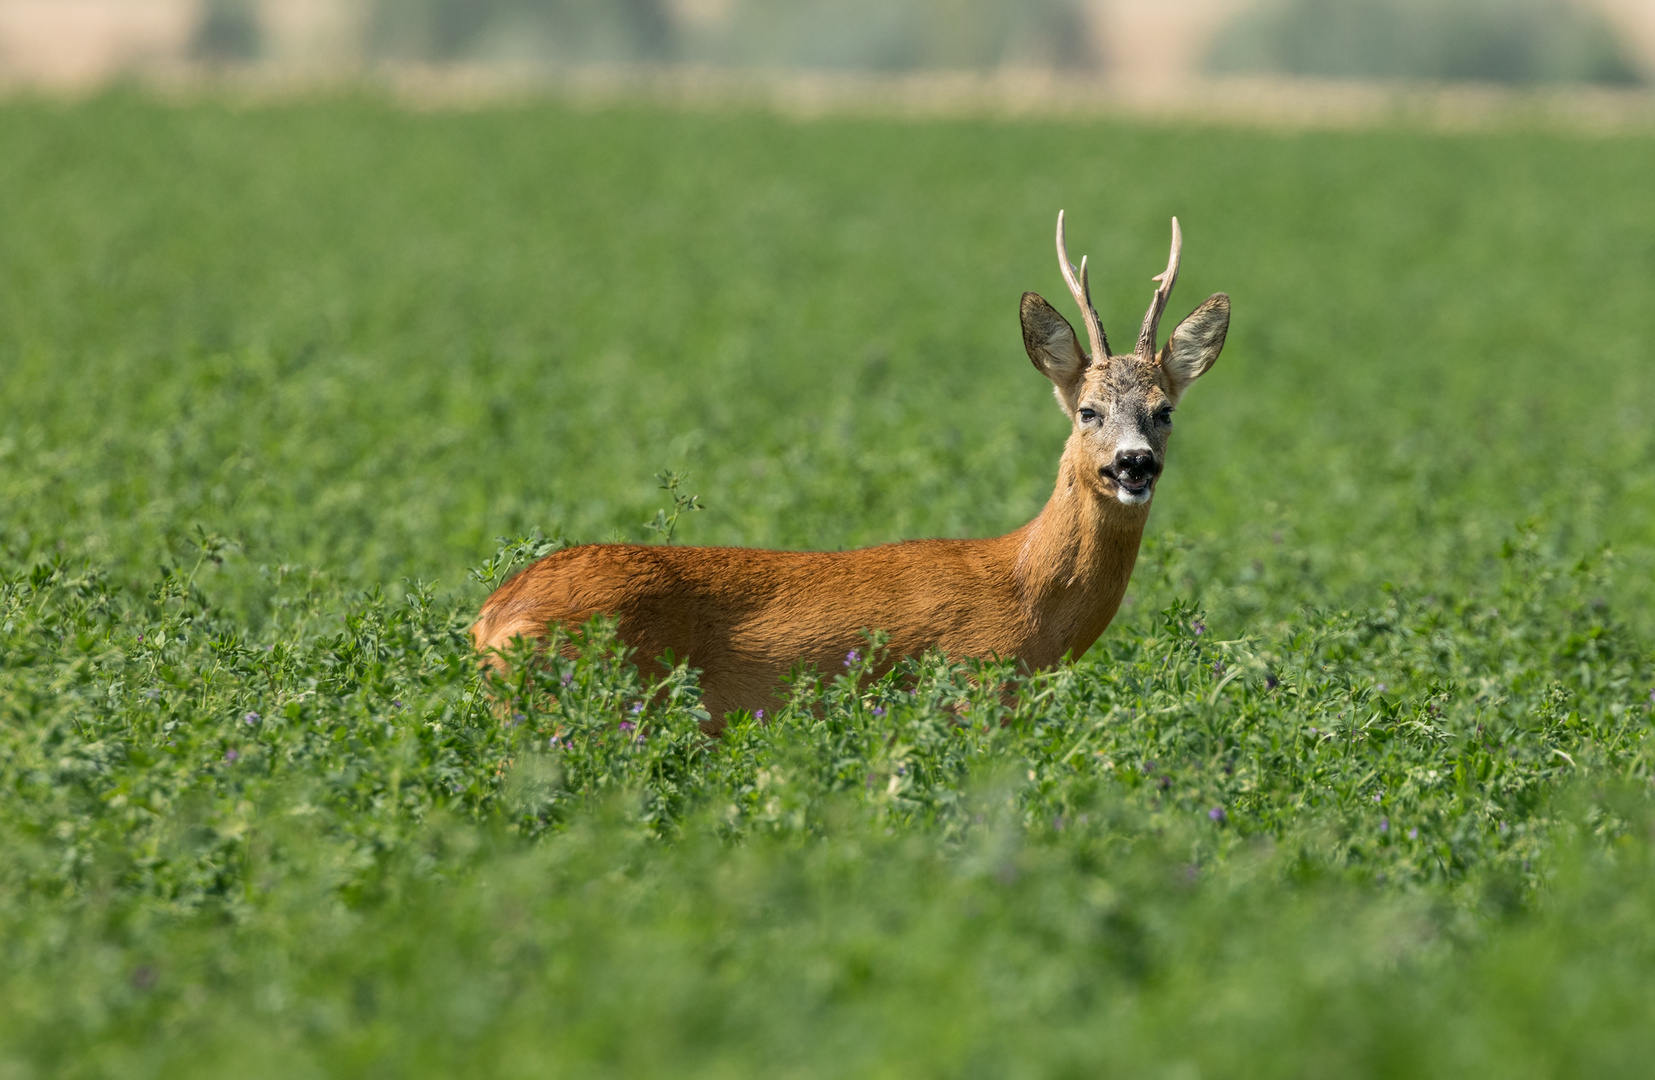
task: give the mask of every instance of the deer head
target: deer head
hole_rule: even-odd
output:
[[[1086,325],[1091,352],[1083,351],[1069,322],[1038,294],[1025,292],[1020,305],[1024,344],[1034,366],[1053,382],[1058,401],[1074,425],[1068,445],[1078,465],[1079,479],[1099,495],[1129,506],[1148,504],[1163,466],[1174,410],[1189,385],[1213,366],[1223,346],[1229,322],[1229,297],[1215,293],[1176,326],[1164,348],[1156,348],[1158,326],[1177,276],[1181,251],[1181,235],[1177,219],[1173,217],[1170,259],[1164,272],[1152,279],[1158,283],[1132,355],[1112,355],[1098,316],[1090,300],[1086,258],[1077,269],[1067,257],[1063,214],[1060,210],[1055,241],[1061,270]]]

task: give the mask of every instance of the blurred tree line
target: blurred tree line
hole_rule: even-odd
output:
[[[1343,78],[1418,79],[1441,81],[1471,80],[1518,85],[1567,82],[1626,84],[1639,82],[1639,74],[1610,24],[1600,14],[1570,0],[1270,0],[1242,16],[1217,37],[1208,68],[1220,73],[1266,73]]]
[[[541,64],[685,63],[745,67],[899,71],[921,69],[983,70],[1006,65],[1095,70],[1103,66],[1091,20],[1092,0],[338,0],[358,5],[363,14],[360,48],[364,60]],[[1553,82],[1634,83],[1640,76],[1607,20],[1576,0],[1261,0],[1217,33],[1206,67],[1216,73],[1262,73],[1330,77],[1485,81],[1520,85]],[[255,60],[260,56],[259,0],[208,0],[195,47],[199,57],[228,62]]]
[[[983,69],[1013,63],[1058,67],[1095,67],[1082,0],[691,0],[675,3],[670,0],[376,0],[369,22],[367,49],[376,57],[420,60],[579,63],[692,63],[752,67],[799,67],[895,71],[926,68]]]

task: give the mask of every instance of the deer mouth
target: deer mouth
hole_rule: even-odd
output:
[[[1154,473],[1138,474],[1119,471],[1112,467],[1106,466],[1099,469],[1100,474],[1114,484],[1116,500],[1126,505],[1141,505],[1150,499],[1157,477]]]

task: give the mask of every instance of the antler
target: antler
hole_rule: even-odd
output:
[[[1086,259],[1083,255],[1078,271],[1070,262],[1066,252],[1064,218],[1064,213],[1060,210],[1057,221],[1056,246],[1062,272],[1071,294],[1081,310],[1090,342],[1092,361],[1100,363],[1109,357],[1108,344],[1099,317],[1090,300]]]
[[[1177,218],[1173,216],[1171,249],[1167,270],[1152,279],[1159,283],[1143,323],[1136,347],[1137,355],[1151,359],[1156,354],[1156,343],[1159,321],[1165,309],[1178,274],[1182,243],[1180,227]]]

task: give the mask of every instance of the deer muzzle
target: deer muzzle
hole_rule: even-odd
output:
[[[1103,468],[1102,472],[1116,484],[1124,502],[1137,502],[1146,499],[1162,468],[1153,454],[1147,450],[1132,449],[1118,452],[1112,464]]]

